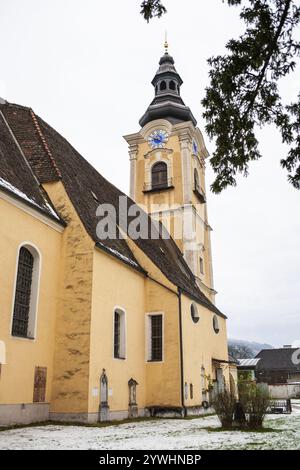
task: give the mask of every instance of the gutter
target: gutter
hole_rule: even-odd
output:
[[[179,330],[180,352],[180,364],[181,394],[181,401],[182,407],[184,414],[184,418],[185,416],[186,418],[187,412],[185,404],[184,391],[184,370],[183,349],[183,343],[182,322],[182,310],[181,291],[179,287],[178,291],[179,309]]]

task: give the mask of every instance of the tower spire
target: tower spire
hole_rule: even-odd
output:
[[[196,126],[198,124],[189,107],[186,106],[180,95],[180,88],[183,82],[175,67],[175,63],[173,57],[168,53],[169,45],[166,31],[164,47],[165,51],[164,55],[160,58],[159,67],[152,82],[151,82],[155,90],[155,95],[153,100],[142,117],[139,122],[142,127],[152,120],[159,119],[167,119],[172,123],[176,123],[190,121]]]
[[[168,54],[168,50],[169,46],[168,41],[168,34],[166,29],[165,34],[165,43],[164,41],[165,54]]]

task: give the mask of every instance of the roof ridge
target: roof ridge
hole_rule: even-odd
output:
[[[45,138],[39,125],[38,120],[38,119],[32,108],[28,108],[34,125],[40,138],[42,143],[51,163],[54,170],[59,178],[63,178],[60,171],[52,154]]]

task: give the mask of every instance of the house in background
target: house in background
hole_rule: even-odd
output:
[[[300,365],[299,361],[300,355],[299,349],[287,345],[282,348],[262,350],[256,357],[259,361],[256,370],[256,378],[258,383],[263,383],[268,384],[270,395],[274,398],[300,398]]]
[[[241,382],[241,381],[246,382],[256,382],[256,372],[258,364],[260,360],[260,358],[248,358],[246,359],[239,359],[238,362],[237,367],[238,381]]]

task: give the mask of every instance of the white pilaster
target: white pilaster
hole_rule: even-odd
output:
[[[131,199],[135,200],[136,188],[136,166],[138,150],[138,145],[134,144],[130,145],[129,149],[130,169],[130,195]]]
[[[192,185],[191,156],[191,139],[188,133],[182,133],[179,137],[181,151],[182,173],[183,197],[183,204],[190,204],[192,201]]]

